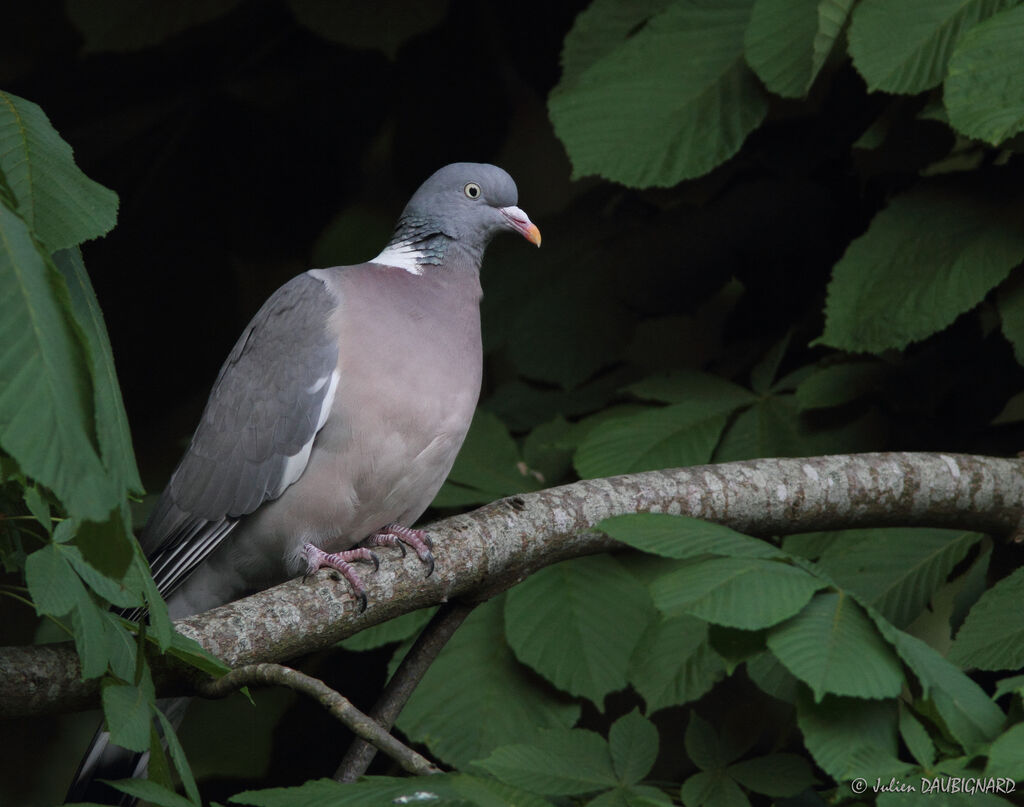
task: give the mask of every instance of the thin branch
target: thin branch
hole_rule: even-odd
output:
[[[1004,536],[1018,531],[1024,500],[1024,464],[1021,460],[937,453],[878,453],[790,459],[765,459],[650,472],[586,481],[503,499],[472,512],[437,522],[430,527],[438,569],[427,579],[417,558],[382,557],[381,571],[366,580],[370,606],[361,614],[348,587],[322,572],[304,581],[296,580],[176,623],[179,631],[192,638],[230,666],[287,659],[334,645],[341,639],[406,612],[460,598],[482,599],[517,583],[539,569],[565,559],[617,548],[617,543],[593,528],[606,517],[633,512],[683,513],[762,536],[859,527],[915,526],[962,528]],[[98,681],[82,682],[72,645],[0,648],[0,718],[85,709],[98,701]],[[152,666],[161,696],[195,692],[195,683],[182,665],[159,658]]]
[[[370,714],[371,718],[385,731],[389,731],[415,689],[443,647],[477,604],[458,602],[444,604],[423,630],[392,676]],[[341,782],[354,782],[367,771],[376,753],[374,745],[358,738],[352,742],[334,775],[335,780]]]
[[[434,764],[396,739],[371,718],[357,709],[343,696],[318,679],[283,665],[267,663],[258,663],[238,668],[218,679],[208,680],[198,688],[201,695],[213,698],[223,697],[245,686],[256,684],[281,685],[302,693],[316,700],[330,713],[366,742],[379,749],[396,761],[405,771],[417,775],[437,773],[442,772]]]

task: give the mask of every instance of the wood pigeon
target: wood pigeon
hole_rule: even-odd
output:
[[[366,596],[352,561],[376,561],[370,546],[410,546],[432,572],[433,559],[426,533],[411,528],[441,487],[466,436],[480,392],[482,363],[479,304],[482,295],[479,274],[485,247],[498,232],[513,231],[540,246],[540,231],[517,205],[517,186],[504,170],[489,164],[455,163],[438,170],[411,196],[384,251],[364,264],[309,270],[286,283],[266,301],[243,332],[220,371],[190,445],[145,526],[140,541],[173,619],[195,614],[317,568],[332,567],[346,577],[365,608]],[[93,744],[70,794],[80,800],[90,779],[108,775],[103,759],[116,749]]]

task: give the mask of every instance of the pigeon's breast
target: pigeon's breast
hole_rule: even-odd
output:
[[[401,270],[365,264],[340,271],[332,280],[339,304],[330,321],[339,338],[338,380],[331,414],[317,436],[305,472],[268,511],[289,511],[285,523],[305,522],[307,534],[293,538],[298,544],[307,539],[333,552],[349,547],[392,520],[410,526],[429,504],[446,477],[467,432],[480,392],[482,361],[479,313],[480,286],[476,275],[445,275],[439,270],[419,276]]]

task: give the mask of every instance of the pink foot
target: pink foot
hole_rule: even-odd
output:
[[[362,581],[350,564],[354,561],[372,561],[375,571],[379,566],[379,562],[376,556],[369,548],[359,547],[336,553],[328,553],[310,543],[305,543],[303,549],[307,562],[306,577],[322,568],[329,568],[334,569],[343,575],[351,585],[360,603],[360,612],[365,611],[367,604],[367,596]]]
[[[369,546],[388,546],[400,548],[404,558],[405,554],[405,544],[413,548],[420,560],[427,565],[427,578],[431,575],[434,569],[434,558],[431,552],[432,542],[425,531],[406,527],[396,523],[391,523],[381,528],[367,538],[364,543]]]

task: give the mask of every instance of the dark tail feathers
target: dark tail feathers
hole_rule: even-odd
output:
[[[139,753],[122,748],[110,742],[110,734],[100,725],[86,753],[81,762],[66,796],[65,802],[93,802],[121,807],[132,807],[137,801],[133,798],[100,781],[145,777],[148,768],[149,752]],[[183,718],[191,697],[161,699],[157,703],[176,730]]]

